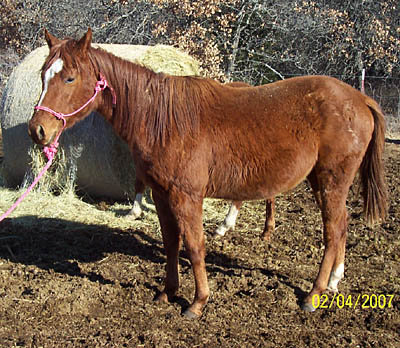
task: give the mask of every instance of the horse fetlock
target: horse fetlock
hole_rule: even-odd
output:
[[[271,238],[271,235],[274,229],[274,228],[269,226],[266,230],[265,229],[261,235],[261,237],[264,241],[269,242]]]
[[[131,210],[128,215],[130,217],[134,219],[136,219],[140,217],[143,211],[139,203],[135,201],[133,206]]]
[[[327,290],[334,292],[338,292],[338,284],[341,279],[343,279],[344,275],[344,265],[342,262],[336,269],[331,272],[327,288]]]
[[[214,236],[224,236],[227,231],[230,230],[234,230],[236,222],[237,217],[239,212],[239,209],[232,203],[226,216],[223,223],[218,227],[214,234]]]
[[[172,299],[175,295],[176,291],[165,291],[165,290],[159,294],[155,299],[156,302],[163,303],[170,303]]]

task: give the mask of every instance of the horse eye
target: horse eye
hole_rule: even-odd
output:
[[[70,83],[74,82],[75,78],[71,77],[70,77],[66,79],[65,82],[66,84],[70,84]]]

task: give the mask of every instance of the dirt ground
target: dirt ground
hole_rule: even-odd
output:
[[[303,184],[295,191],[278,197],[276,218],[277,228],[268,245],[259,239],[264,223],[264,202],[247,202],[239,215],[236,231],[229,232],[225,238],[213,239],[212,234],[219,220],[204,221],[207,243],[207,269],[212,296],[201,318],[192,322],[181,315],[193,297],[193,277],[185,252],[181,252],[181,286],[176,300],[170,304],[157,305],[152,301],[162,287],[165,259],[158,227],[144,224],[127,230],[112,229],[101,226],[80,224],[60,219],[43,219],[40,229],[34,224],[16,228],[11,219],[7,220],[0,226],[0,347],[303,347],[400,347],[400,141],[389,141],[386,150],[387,177],[391,195],[390,214],[385,223],[373,229],[367,227],[361,217],[361,199],[352,192],[347,203],[350,213],[345,278],[339,285],[339,295],[328,294],[327,306],[311,314],[301,311],[299,304],[316,277],[323,250],[320,215],[307,185]],[[223,214],[228,206],[226,202],[214,201],[214,208]],[[98,208],[106,210],[109,203],[100,201]],[[38,218],[30,216],[31,222]]]

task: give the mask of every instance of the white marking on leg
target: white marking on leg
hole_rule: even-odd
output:
[[[141,209],[143,194],[136,194],[134,202],[133,207],[129,213],[128,215],[136,219],[142,214],[142,207]]]
[[[327,289],[334,292],[338,292],[338,287],[337,287],[339,282],[344,276],[344,265],[342,262],[336,269],[331,272]]]
[[[239,211],[233,203],[232,202],[228,212],[228,213],[225,218],[223,223],[219,226],[215,232],[215,234],[222,236],[224,236],[226,232],[230,229],[234,229]]]
[[[38,103],[38,106],[40,106],[47,92],[49,83],[52,78],[63,69],[63,60],[60,58],[55,61],[45,73],[44,80],[43,90]]]

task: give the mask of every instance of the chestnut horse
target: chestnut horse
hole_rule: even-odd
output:
[[[347,223],[346,197],[358,171],[360,175],[365,214],[368,222],[377,222],[385,217],[387,209],[387,196],[382,158],[384,143],[384,117],[376,102],[348,85],[333,78],[321,76],[309,76],[294,78],[256,87],[233,88],[212,80],[194,77],[176,77],[150,71],[146,68],[118,58],[102,50],[91,47],[92,33],[90,29],[79,41],[71,39],[60,40],[46,32],[45,37],[51,51],[42,68],[43,91],[36,110],[29,123],[29,133],[36,143],[46,145],[56,141],[64,127],[70,127],[96,109],[111,123],[117,134],[130,145],[139,180],[151,188],[160,223],[167,260],[165,286],[157,299],[166,303],[176,294],[179,285],[178,260],[180,246],[183,239],[194,272],[195,290],[194,300],[184,314],[189,317],[198,317],[210,296],[205,266],[205,240],[202,222],[202,204],[205,197],[241,200],[267,199],[292,189],[307,178],[316,196],[322,215],[325,248],[318,274],[311,290],[304,300],[303,309],[313,311],[312,298],[328,289],[336,291],[339,280],[343,277]]]

